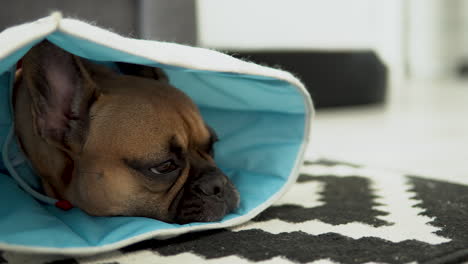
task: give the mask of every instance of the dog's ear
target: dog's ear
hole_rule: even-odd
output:
[[[92,80],[90,74],[79,57],[73,55],[63,50],[47,41],[44,41],[34,47],[27,53],[23,59],[23,75],[32,98],[32,110],[34,126],[37,133],[45,140],[66,150],[71,151],[81,143],[84,135],[84,130],[87,125],[89,108],[92,102],[97,99],[98,94],[96,85]]]
[[[165,82],[169,82],[169,78],[168,77],[163,70],[157,67],[153,67],[144,65],[134,64],[129,63],[117,62],[117,67],[119,68],[120,72],[124,74],[136,76],[153,79]]]

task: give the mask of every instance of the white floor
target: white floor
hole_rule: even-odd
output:
[[[318,111],[312,129],[312,141],[307,154],[311,158],[318,155],[328,158],[391,169],[403,170],[411,173],[453,181],[468,183],[468,82],[439,81],[430,83],[417,82],[400,84],[398,89],[392,89],[387,105],[381,106],[371,106],[336,108]]]

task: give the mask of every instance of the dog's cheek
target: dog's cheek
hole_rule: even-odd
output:
[[[92,214],[91,210],[90,210],[86,208],[88,203],[87,201],[89,195],[87,190],[81,187],[83,185],[82,181],[84,180],[73,178],[71,183],[69,186],[65,195],[67,200],[75,207],[79,208],[85,211],[90,214]]]
[[[104,175],[93,174],[89,173],[82,173],[74,177],[71,183],[67,198],[74,206],[79,208],[91,215],[98,216],[110,215],[114,214],[114,203],[109,197]]]
[[[95,206],[98,204],[91,202],[96,200],[97,197],[93,197],[95,193],[94,187],[92,185],[85,183],[88,181],[83,177],[78,178],[74,177],[71,183],[68,191],[66,197],[71,203],[74,206],[81,209],[87,213],[91,215],[98,215],[100,210]]]
[[[99,176],[88,180],[86,188],[90,188],[91,192],[88,193],[89,202],[93,204],[99,211],[99,213],[106,215],[128,215],[128,212],[132,210],[131,206],[129,202],[138,192],[138,184],[126,168],[119,167],[118,165],[112,165],[106,170],[104,170],[103,174]]]

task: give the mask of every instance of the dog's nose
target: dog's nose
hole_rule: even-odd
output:
[[[198,181],[194,188],[195,191],[201,194],[208,196],[220,196],[222,193],[224,188],[225,182],[223,178],[221,177],[205,177]]]

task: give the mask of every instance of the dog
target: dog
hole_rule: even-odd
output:
[[[239,193],[231,181],[217,166],[214,161],[213,144],[218,140],[215,131],[205,124],[197,107],[187,95],[171,85],[167,75],[159,68],[120,62],[116,63],[118,70],[95,63],[67,52],[46,40],[36,45],[23,57],[21,71],[16,81],[13,98],[16,137],[24,153],[41,179],[44,193],[53,198],[69,201],[72,205],[94,216],[139,216],[152,218],[166,222],[182,224],[192,222],[218,221],[239,206]]]

